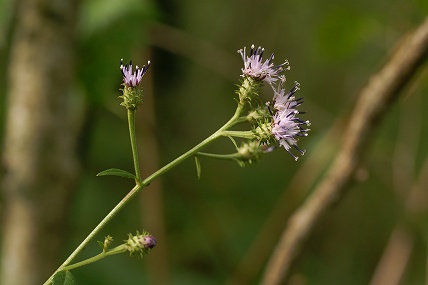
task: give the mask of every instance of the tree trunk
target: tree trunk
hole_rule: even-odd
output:
[[[73,76],[75,14],[77,1],[71,0],[56,1],[38,0],[22,0],[17,4],[15,28],[12,37],[9,67],[8,95],[3,160],[4,177],[2,182],[4,207],[0,284],[27,285],[42,284],[58,266],[58,252],[62,237],[65,211],[69,194],[73,188],[78,168],[75,155],[76,133],[72,126],[70,108],[73,104],[70,88]]]

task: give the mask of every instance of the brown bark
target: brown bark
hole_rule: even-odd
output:
[[[76,1],[23,0],[18,3],[16,13],[16,25],[13,34],[8,74],[8,97],[4,149],[2,160],[4,174],[2,184],[5,205],[3,211],[3,229],[0,283],[11,285],[30,285],[43,283],[53,271],[58,261],[58,254],[62,232],[62,226],[68,195],[72,189],[77,171],[77,166],[74,152],[75,144],[75,135],[70,120],[70,108],[73,104],[70,89],[73,73],[73,38]]]

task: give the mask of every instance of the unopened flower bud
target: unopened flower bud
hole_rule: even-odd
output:
[[[98,244],[102,247],[103,251],[106,251],[113,241],[113,239],[110,235],[106,236],[104,242],[98,241]]]
[[[254,99],[258,97],[259,88],[261,87],[262,83],[261,81],[258,81],[251,77],[245,77],[241,84],[236,92],[239,96],[239,100],[241,103],[250,102]]]
[[[244,142],[237,150],[240,156],[239,157],[239,162],[240,166],[244,166],[248,164],[252,164],[257,162],[262,158],[265,153],[270,152],[270,151],[266,145],[261,145],[258,141],[252,140],[253,141]]]
[[[272,122],[268,122],[268,121],[264,123],[259,123],[257,127],[254,130],[253,128],[253,132],[258,141],[263,144],[270,144],[276,141],[272,133]]]
[[[137,231],[136,235],[134,235],[128,234],[129,238],[125,242],[127,246],[127,249],[130,253],[130,255],[136,254],[140,256],[141,257],[149,252],[149,250],[155,247],[157,243],[155,237],[146,232],[144,232],[141,234]]]
[[[104,244],[103,242],[104,248],[108,248],[113,241],[113,238],[112,237],[108,235],[109,236],[105,237]]]
[[[269,106],[258,106],[258,107],[249,112],[248,116],[247,114],[247,118],[250,122],[253,121],[258,121],[263,120],[263,119],[272,117],[269,110]]]

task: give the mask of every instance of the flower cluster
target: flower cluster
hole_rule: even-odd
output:
[[[287,94],[281,86],[279,92],[274,95],[274,106],[275,112],[273,116],[272,133],[275,138],[281,147],[282,145],[288,153],[296,160],[299,158],[291,152],[291,147],[293,147],[300,152],[304,156],[305,150],[300,149],[297,145],[297,141],[299,137],[307,136],[310,129],[306,128],[311,125],[308,120],[304,121],[297,117],[297,115],[306,113],[297,110],[297,107],[303,103],[303,98],[297,98],[293,95],[299,90],[299,83],[296,82],[293,88]]]
[[[305,113],[296,109],[304,102],[302,98],[296,99],[295,94],[299,89],[299,83],[296,82],[293,88],[287,93],[283,87],[286,80],[283,72],[290,69],[287,61],[279,65],[273,64],[274,54],[264,61],[262,57],[265,50],[260,47],[256,48],[252,44],[250,54],[251,55],[247,56],[245,47],[238,51],[241,55],[244,65],[242,69],[242,77],[258,82],[266,82],[272,87],[273,93],[273,109],[270,109],[269,103],[267,103],[269,109],[270,115],[259,121],[257,125],[253,131],[255,136],[261,143],[268,144],[276,143],[278,145],[284,147],[287,152],[296,160],[299,158],[291,152],[292,147],[296,149],[302,156],[306,151],[301,149],[297,145],[298,137],[307,136],[308,128],[311,122],[302,120],[297,115]]]

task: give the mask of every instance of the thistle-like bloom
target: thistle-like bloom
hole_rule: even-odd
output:
[[[129,110],[136,110],[142,103],[143,105],[143,100],[142,87],[139,85],[144,75],[147,71],[150,65],[150,61],[147,62],[149,63],[141,68],[140,69],[137,65],[134,72],[133,70],[132,61],[124,65],[123,63],[123,59],[121,59],[121,63],[120,68],[122,72],[123,76],[123,89],[120,89],[123,91],[123,95],[119,96],[124,101],[120,104],[125,107]]]
[[[133,70],[132,61],[129,62],[129,65],[127,62],[124,66],[123,61],[123,59],[121,59],[121,63],[120,68],[122,72],[123,76],[123,80],[124,84],[128,87],[137,87],[140,83],[144,75],[147,71],[151,63],[149,60],[146,66],[144,64],[142,68],[136,66],[134,73]]]
[[[276,112],[273,115],[272,133],[280,146],[283,146],[288,153],[296,160],[299,158],[291,152],[291,147],[293,147],[300,152],[304,156],[305,150],[300,149],[297,145],[298,138],[309,135],[307,133],[310,129],[306,128],[311,125],[309,121],[304,121],[297,117],[297,115],[306,113],[297,110],[297,107],[303,103],[303,98],[297,98],[293,95],[300,89],[298,83],[296,82],[293,88],[286,94],[280,83],[279,88],[274,97],[274,108]]]
[[[279,78],[280,73],[286,69],[289,69],[289,67],[284,68],[284,66],[288,65],[288,60],[279,65],[274,65],[273,61],[274,57],[273,53],[268,59],[263,62],[262,57],[264,52],[264,48],[260,47],[256,48],[252,44],[250,54],[251,55],[247,56],[246,51],[246,47],[237,51],[240,53],[243,61],[244,61],[244,68],[242,68],[242,77],[250,77],[256,80],[264,81],[271,85]]]

